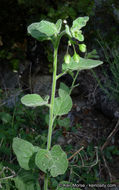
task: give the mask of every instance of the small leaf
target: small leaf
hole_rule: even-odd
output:
[[[21,98],[22,105],[23,103],[25,106],[34,107],[46,105],[48,104],[48,96],[44,101],[41,96],[37,94],[28,94],[24,96]]]
[[[21,139],[19,138],[14,138],[13,141],[13,146],[12,144],[15,155],[16,153],[17,159],[18,161],[20,166],[25,169],[27,170],[31,169],[29,167],[29,163],[30,159],[36,150],[34,150],[34,146],[29,142]]]
[[[64,71],[73,70],[71,71],[76,70],[80,70],[78,71],[84,70],[91,69],[96,67],[102,64],[104,62],[97,60],[89,59],[85,59],[80,57],[79,62],[75,62],[73,58],[71,58],[71,62],[67,65],[68,64],[62,64],[62,69],[64,73]]]
[[[91,58],[95,59],[99,59],[99,56],[96,50],[97,49],[93,49],[91,52],[87,53],[86,58],[89,59],[93,59]]]
[[[35,162],[39,169],[43,171],[43,172],[50,171],[51,175],[54,177],[58,176],[59,175],[64,174],[67,169],[68,165],[67,155],[66,154],[61,148],[59,145],[55,145],[51,150],[52,151],[45,150],[47,149],[41,149],[36,155],[36,157]]]
[[[56,27],[59,34],[62,26],[62,20],[60,19],[56,22]]]
[[[65,119],[60,120],[62,119],[58,119],[58,125],[62,127],[64,127],[68,129],[70,126],[70,119],[68,118],[63,118]]]
[[[71,31],[73,38],[74,38],[82,42],[83,40],[84,42],[84,37],[81,30],[71,30]]]
[[[65,30],[67,35],[71,37],[72,37],[72,35],[70,31],[70,29],[68,25],[65,25]]]
[[[74,72],[70,70],[67,72],[73,79],[74,77]]]
[[[71,29],[74,30],[79,30],[86,25],[86,24],[89,19],[89,17],[87,16],[85,17],[80,17],[73,21],[73,25]]]
[[[65,84],[66,83],[60,82],[60,89],[61,89],[65,91],[68,93],[70,92],[70,88]]]
[[[70,94],[66,94],[68,93],[63,90],[61,88],[59,91],[60,97],[55,98],[54,105],[54,114],[55,116],[59,115],[63,115],[66,114],[71,110],[72,106],[72,100],[70,96],[68,95]]]
[[[35,38],[40,41],[47,40],[51,40],[53,36],[58,34],[58,31],[55,24],[47,21],[42,20],[44,21],[34,23],[29,26],[28,27],[28,33],[32,35],[31,36]]]
[[[13,117],[9,114],[5,112],[1,112],[0,115],[0,120],[1,118],[2,122],[7,123],[11,122],[12,118]]]
[[[44,101],[48,102],[50,97],[51,96],[47,95],[44,97]]]

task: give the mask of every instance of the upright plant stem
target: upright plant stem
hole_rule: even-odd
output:
[[[52,130],[53,128],[53,117],[54,103],[56,88],[56,81],[57,67],[57,54],[58,48],[56,45],[54,48],[54,58],[53,71],[53,75],[52,88],[51,99],[50,108],[49,123],[48,137],[47,144],[47,149],[48,151],[51,147]]]
[[[57,60],[58,44],[58,40],[54,45],[54,57],[53,70],[53,74],[52,89],[51,98],[50,107],[49,122],[48,136],[47,143],[47,150],[50,150],[51,146],[52,133],[53,129],[53,117],[54,103],[56,88],[56,82],[57,66]],[[48,188],[48,176],[46,173],[44,181],[44,190],[47,190]]]
[[[48,176],[49,175],[45,174],[44,183],[44,190],[48,190]]]

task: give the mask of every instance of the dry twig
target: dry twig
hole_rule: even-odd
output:
[[[104,156],[103,152],[101,150],[101,153],[105,167],[107,170],[108,175],[109,173],[110,182],[114,181],[113,180],[113,177],[111,173],[110,169]]]
[[[85,148],[83,147],[82,147],[77,151],[73,154],[73,155],[68,158],[68,160],[70,160],[82,150]]]
[[[106,141],[101,148],[101,151],[105,150],[104,149],[109,143],[112,137],[116,134],[119,129],[119,120],[118,120],[115,127],[111,133],[109,135],[106,140]]]

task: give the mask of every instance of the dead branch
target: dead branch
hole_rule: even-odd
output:
[[[101,148],[101,151],[105,150],[104,149],[109,143],[112,137],[116,134],[119,129],[119,120],[118,120],[115,127],[111,133],[109,135],[106,140],[106,141]]]
[[[85,148],[83,147],[82,147],[77,151],[73,154],[73,155],[68,158],[68,160],[70,160],[82,150]]]

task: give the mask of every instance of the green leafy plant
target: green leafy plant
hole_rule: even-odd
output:
[[[99,82],[100,86],[108,96],[111,99],[115,99],[118,103],[119,101],[119,76],[118,78],[119,74],[119,54],[116,47],[114,47],[111,49],[106,42],[101,39],[101,42],[98,41],[103,51],[104,55],[105,58],[107,63],[108,63],[108,69],[104,70],[103,69],[103,73],[106,79],[104,84],[103,86],[101,81]]]
[[[68,167],[68,161],[66,153],[62,149],[59,145],[55,145],[51,147],[53,127],[54,122],[57,117],[66,114],[71,110],[72,106],[71,92],[75,86],[75,82],[78,75],[80,71],[93,68],[98,66],[102,64],[102,62],[97,60],[86,59],[79,56],[76,51],[75,48],[76,45],[79,45],[78,42],[84,42],[84,37],[82,33],[81,28],[85,26],[89,18],[87,17],[80,17],[73,21],[71,28],[67,25],[65,26],[65,30],[61,31],[62,25],[62,21],[60,18],[55,24],[48,21],[43,20],[39,22],[31,24],[28,28],[28,32],[31,36],[40,41],[49,40],[52,42],[54,49],[53,75],[51,98],[49,102],[49,95],[44,98],[37,94],[30,94],[26,95],[21,98],[21,102],[25,105],[30,107],[47,106],[49,109],[49,123],[47,143],[47,148],[45,149],[32,145],[30,142],[21,139],[17,137],[13,139],[13,150],[17,157],[19,164],[23,169],[28,170],[32,170],[35,168],[41,169],[40,170],[45,173],[44,182],[44,190],[48,190],[48,183],[50,176],[55,177],[65,173]],[[72,56],[67,52],[64,59],[64,63],[62,65],[62,73],[57,75],[57,60],[58,50],[60,39],[66,34],[69,39],[70,44],[74,47],[74,55]],[[60,84],[60,87],[58,91],[58,97],[56,97],[56,84],[58,79],[62,76],[68,72],[73,73],[76,69],[77,71],[76,75],[74,76],[72,85],[70,88],[64,84]],[[80,45],[80,50],[84,52],[86,47],[83,43],[83,46]],[[29,163],[32,159],[32,165]],[[57,189],[62,189],[61,187]]]

